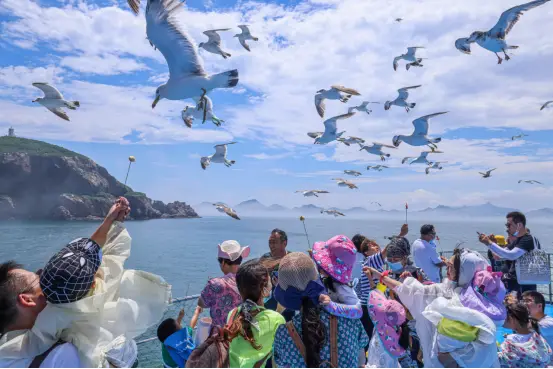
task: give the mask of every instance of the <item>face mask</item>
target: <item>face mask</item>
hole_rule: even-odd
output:
[[[513,234],[514,237],[517,237],[519,235],[520,225],[521,224],[517,224],[517,229]]]
[[[268,297],[264,297],[263,300],[264,304],[268,302],[272,297],[272,292],[271,292]]]
[[[387,264],[390,269],[395,272],[401,271],[403,268],[403,264],[400,262],[392,263],[388,261],[387,260]]]

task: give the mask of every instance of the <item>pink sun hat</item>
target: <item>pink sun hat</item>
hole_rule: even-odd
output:
[[[337,235],[325,242],[316,242],[313,246],[313,257],[318,267],[322,268],[327,273],[334,279],[339,282],[345,284],[349,283],[352,278],[352,270],[356,260],[356,249],[352,241],[347,237],[343,235]]]
[[[370,317],[374,324],[378,335],[382,344],[387,352],[394,357],[400,357],[405,354],[405,349],[399,345],[399,340],[401,333],[400,327],[406,320],[406,313],[404,307],[397,301],[388,299],[380,292],[376,290],[372,290],[369,295],[367,306]]]

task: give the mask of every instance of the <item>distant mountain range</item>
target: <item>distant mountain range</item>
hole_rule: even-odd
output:
[[[409,216],[413,216],[416,218],[425,217],[447,217],[451,218],[488,217],[503,217],[508,213],[517,209],[504,208],[496,206],[488,202],[482,205],[454,207],[439,205],[433,208],[430,207],[419,211],[409,211]],[[322,207],[313,204],[303,205],[298,207],[288,208],[278,204],[274,204],[267,206],[255,199],[251,199],[235,205],[227,204],[236,210],[239,215],[272,216],[294,216],[301,215],[322,216],[327,217],[330,215],[321,214]],[[403,214],[403,211],[398,210],[372,209],[367,209],[360,206],[350,208],[331,208],[339,211],[350,217],[397,217],[398,214]],[[205,216],[221,214],[214,208],[213,203],[204,202],[193,207],[201,216]],[[549,208],[530,211],[525,213],[530,218],[553,218],[553,209]]]

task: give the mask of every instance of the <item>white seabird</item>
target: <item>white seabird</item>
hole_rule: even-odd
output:
[[[491,177],[491,172],[497,169],[498,168],[494,168],[494,169],[489,170],[485,172],[479,172],[479,174],[481,174],[483,178],[487,178]]]
[[[240,220],[240,219],[235,210],[223,203],[217,203],[213,204],[219,212],[224,213],[231,217],[235,219]]]
[[[298,191],[294,191],[297,193],[301,193],[306,197],[318,197],[318,194],[326,194],[330,193],[328,191],[318,190],[300,190]]]
[[[240,25],[238,27],[241,29],[241,33],[239,34],[234,35],[234,37],[238,37],[238,39],[240,43],[247,51],[251,51],[249,45],[245,42],[248,40],[258,41],[258,38],[251,35],[250,31],[247,25]]]
[[[160,99],[179,100],[197,97],[204,98],[207,93],[216,88],[230,88],[236,86],[239,80],[238,73],[236,69],[212,75],[208,75],[204,70],[200,57],[189,35],[181,28],[179,20],[183,8],[180,0],[149,0],[146,9],[146,29],[148,38],[159,50],[166,60],[169,70],[169,78],[167,83],[160,85],[156,90],[156,97],[152,104],[154,109]],[[128,0],[130,4],[138,5],[140,0]],[[136,9],[131,5],[132,10]]]
[[[360,149],[359,151],[365,150],[367,153],[376,155],[380,156],[381,160],[384,162],[386,157],[390,157],[390,154],[382,152],[382,148],[385,147],[395,149],[396,147],[389,145],[374,142],[371,146],[360,144],[359,143]]]
[[[522,139],[524,137],[525,137],[529,136],[523,133],[519,133],[521,134],[513,136],[512,135],[511,140],[515,141],[513,140]]]
[[[497,53],[503,52],[505,56],[505,60],[511,59],[507,54],[506,50],[519,48],[518,46],[508,45],[505,39],[508,34],[519,20],[524,12],[549,2],[551,0],[536,0],[524,4],[513,7],[503,12],[495,26],[487,32],[477,31],[473,32],[469,38],[461,38],[455,41],[455,45],[458,50],[467,54],[471,54],[470,44],[475,42],[483,48],[496,54],[498,60],[498,64],[501,64],[503,60]]]
[[[328,90],[322,89],[318,91],[315,96],[315,104],[317,111],[321,118],[324,118],[325,108],[325,99],[334,100],[338,100],[344,103],[346,103],[352,95],[359,96],[360,94],[359,92],[353,89],[338,85],[334,85]]]
[[[225,166],[229,167],[235,163],[234,159],[230,161],[226,159],[227,151],[227,145],[234,144],[237,142],[228,142],[230,143],[220,144],[213,147],[216,149],[215,153],[209,156],[203,157],[200,159],[201,165],[204,170],[212,163],[221,163],[225,164]]]
[[[390,167],[383,165],[379,165],[381,164],[374,166],[371,165],[367,166],[367,170],[373,169],[377,171],[382,171],[383,169],[387,169]]]
[[[403,21],[403,18],[396,18],[395,21],[399,23],[399,22]]]
[[[549,101],[548,101],[541,106],[540,111],[546,109],[544,108],[548,108],[553,102],[553,100]]]
[[[410,165],[413,164],[423,164],[430,165],[431,163],[432,162],[428,161],[427,157],[429,153],[443,153],[440,151],[424,151],[419,155],[420,156],[415,158],[413,157],[406,157],[402,160],[402,164],[405,164],[408,160]]]
[[[375,102],[363,101],[362,104],[357,106],[351,107],[348,110],[349,113],[354,112],[352,111],[356,110],[360,112],[365,112],[368,114],[369,114],[373,111],[368,108],[369,103],[370,104],[380,104],[379,102]]]
[[[334,217],[343,216],[345,216],[346,215],[342,213],[335,209],[321,209],[321,214],[325,213],[330,215],[334,215]]]
[[[376,206],[382,207],[382,206],[379,202],[373,201],[371,201],[371,204],[378,205]]]
[[[407,100],[409,96],[409,94],[408,90],[413,89],[415,89],[421,87],[421,85],[418,85],[414,86],[406,87],[398,89],[398,96],[395,100],[391,101],[386,101],[385,106],[384,105],[385,110],[389,110],[393,104],[399,107],[404,107],[407,113],[410,109],[415,107],[417,103],[409,103],[405,100]]]
[[[345,174],[357,177],[362,175],[362,173],[354,170],[344,170],[344,172]]]
[[[76,110],[80,105],[79,101],[68,101],[64,99],[62,94],[54,87],[47,83],[37,82],[31,84],[43,91],[44,95],[43,97],[39,97],[32,101],[33,103],[36,102],[45,107],[50,111],[59,117],[67,121],[70,121],[69,117],[65,111],[61,108],[67,108],[71,110]]]
[[[364,139],[357,137],[353,136],[349,136],[345,138],[339,137],[341,138],[337,138],[337,140],[347,146],[350,146],[351,144],[360,143],[364,143],[365,141]]]
[[[435,139],[428,138],[428,132],[429,126],[428,122],[430,118],[447,113],[448,112],[441,112],[428,115],[415,119],[412,123],[414,127],[414,130],[412,134],[408,136],[400,135],[394,136],[393,141],[394,146],[398,147],[402,141],[409,145],[414,146],[423,146],[427,145],[431,147],[438,148],[435,144],[440,142],[442,138],[433,138]]]
[[[182,110],[181,115],[184,122],[187,127],[191,128],[194,120],[196,119],[201,120],[203,124],[207,119],[212,121],[216,126],[220,126],[224,121],[216,117],[213,111],[213,105],[211,99],[207,96],[205,96],[205,107],[203,106],[204,102],[200,101],[199,97],[194,99],[197,103],[196,107],[191,106],[187,106]]]
[[[221,45],[221,36],[216,32],[223,31],[227,31],[231,29],[221,29],[207,30],[202,33],[209,37],[207,42],[201,42],[198,47],[203,49],[211,53],[215,54],[220,55],[225,59],[231,56],[231,54],[226,52],[222,50]]]
[[[332,178],[332,180],[336,181],[339,187],[347,187],[351,189],[358,189],[358,187],[353,183],[349,181],[345,180],[341,178]]]
[[[409,70],[411,66],[424,67],[421,63],[423,59],[424,58],[418,58],[416,57],[416,53],[417,49],[421,49],[425,47],[422,47],[417,46],[415,47],[408,47],[407,49],[407,53],[401,55],[394,58],[393,63],[393,67],[395,71],[397,71],[398,65],[398,61],[400,60],[404,60],[407,62],[406,66],[406,70]]]
[[[521,184],[519,183],[535,184],[544,184],[536,180],[519,180],[518,183]]]
[[[344,114],[330,118],[324,121],[325,130],[322,136],[315,139],[314,144],[326,144],[335,140],[343,135],[344,131],[337,133],[337,122],[338,120],[350,118],[352,116],[356,113],[348,113]]]
[[[443,161],[445,162],[436,162],[430,163],[428,167],[425,169],[425,173],[428,175],[429,174],[431,169],[433,169],[442,170],[443,168],[441,164],[447,163],[447,161]]]

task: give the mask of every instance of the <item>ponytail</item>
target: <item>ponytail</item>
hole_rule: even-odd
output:
[[[240,313],[235,314],[234,319],[230,322],[223,328],[225,340],[231,342],[235,338],[240,335],[248,342],[249,342],[254,349],[259,350],[263,347],[257,344],[254,338],[251,323],[246,320],[242,312],[238,312]],[[258,311],[252,313],[253,318],[257,315]]]
[[[320,308],[313,303],[308,297],[302,297],[302,319],[301,323],[302,327],[302,340],[305,346],[306,352],[306,368],[319,368],[321,363],[320,353],[326,341],[326,329],[320,318]]]

